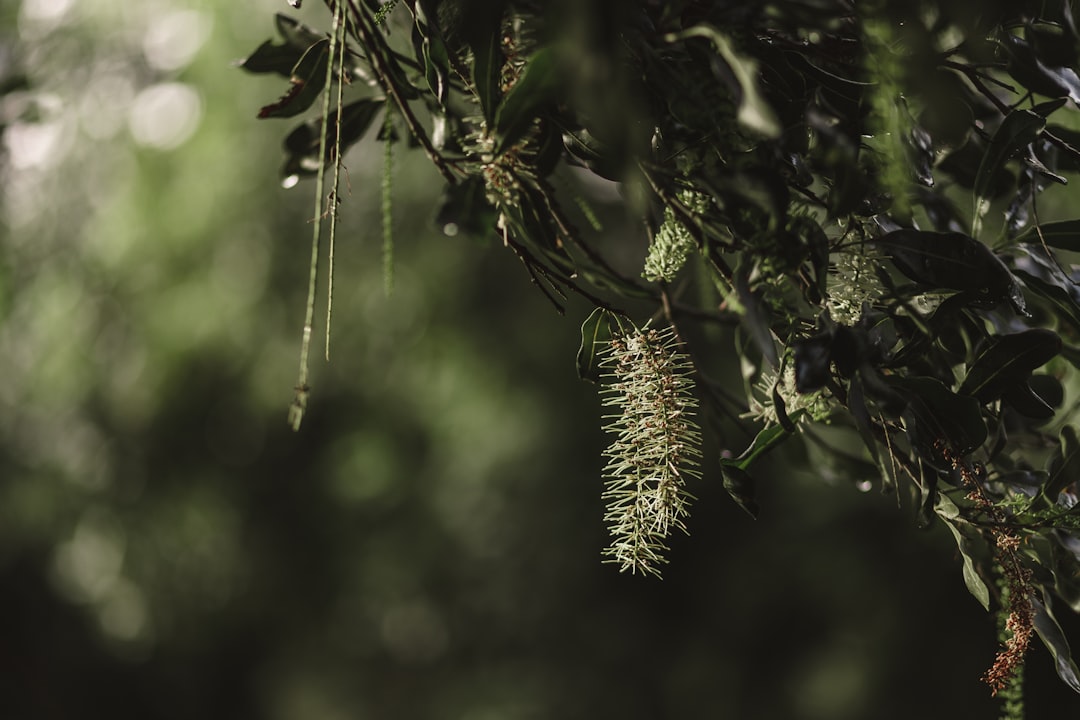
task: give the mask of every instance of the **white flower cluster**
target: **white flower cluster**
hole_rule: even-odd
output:
[[[604,471],[606,511],[605,518],[613,542],[604,554],[621,565],[621,570],[659,575],[668,536],[673,529],[687,531],[683,521],[692,496],[685,490],[685,477],[699,477],[700,431],[692,416],[697,403],[693,390],[688,356],[680,352],[673,330],[635,329],[611,340],[601,364],[613,381],[605,389],[605,406],[616,408],[618,413],[608,416],[606,430],[618,436],[604,453],[608,460]]]
[[[773,398],[773,390],[783,400],[786,414],[790,417],[805,411],[805,418],[814,422],[822,422],[827,420],[832,410],[828,395],[820,390],[807,393],[798,393],[796,389],[794,364],[787,362],[782,374],[769,369],[763,370],[754,388],[754,392],[749,394],[750,411],[743,416],[764,422],[768,426],[780,424]]]
[[[834,271],[830,273],[827,305],[832,319],[838,323],[850,326],[858,322],[862,314],[864,304],[877,299],[883,293],[883,287],[876,270],[884,260],[878,251],[870,246],[862,244],[839,254],[835,262]]]
[[[696,249],[696,243],[688,230],[677,218],[673,210],[667,206],[664,213],[664,220],[653,239],[644,266],[642,277],[653,282],[662,280],[670,283],[685,263],[690,253]],[[679,201],[689,209],[691,213],[699,214],[705,211],[708,205],[708,197],[692,190],[683,190],[678,195]]]

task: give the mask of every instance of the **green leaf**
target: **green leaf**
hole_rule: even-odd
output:
[[[293,69],[290,80],[291,84],[290,90],[276,102],[263,107],[258,114],[258,118],[279,117],[291,117],[306,111],[319,96],[325,85],[327,72],[329,39],[324,39],[310,46]]]
[[[495,115],[495,153],[500,154],[512,146],[526,134],[537,116],[538,111],[553,100],[560,85],[553,50],[549,48],[543,48],[528,59],[518,79],[506,94]]]
[[[1005,263],[985,245],[969,236],[958,232],[934,232],[900,228],[873,241],[890,257],[896,266],[905,276],[929,288],[941,288],[967,291],[978,297],[995,302],[1003,300],[1022,303],[1022,297],[1014,279]]]
[[[1070,98],[1075,102],[1080,100],[1080,79],[1074,71],[1067,67],[1053,67],[1037,57],[1031,45],[1021,37],[1008,33],[1003,33],[1003,44],[1009,56],[1007,72],[1030,92],[1053,98]]]
[[[322,118],[320,116],[298,126],[286,137],[284,144],[287,154],[287,159],[282,171],[282,177],[315,175],[319,166],[319,136]],[[343,156],[348,149],[362,138],[379,112],[384,108],[385,102],[381,99],[364,98],[344,106],[341,115],[340,152]],[[336,135],[337,112],[332,112],[328,121],[328,137],[333,139]],[[325,161],[330,160],[334,151],[332,142],[327,144]]]
[[[876,463],[880,463],[876,440],[873,433],[871,420],[865,398],[862,382],[860,375],[853,375],[849,384],[848,407],[860,436],[871,457]]]
[[[421,30],[421,26],[418,22],[413,28],[413,41],[418,59],[422,61],[426,83],[440,105],[445,107],[449,92],[449,78],[450,68],[448,51],[441,37],[434,33],[426,33]]]
[[[774,369],[779,367],[779,356],[776,349],[770,324],[770,312],[768,306],[762,299],[760,293],[751,290],[749,286],[750,264],[744,261],[736,271],[734,282],[737,297],[744,310],[741,316],[741,322],[769,365]]]
[[[1066,319],[1076,328],[1080,331],[1080,300],[1070,290],[1063,287],[1060,280],[1050,270],[1030,261],[1025,261],[1021,267],[1017,267],[1015,273],[1029,290],[1048,301],[1055,309],[1059,317]]]
[[[1020,383],[1007,388],[1002,394],[1002,399],[1018,413],[1023,416],[1037,421],[1045,421],[1051,419],[1055,414],[1055,407],[1051,404],[1031,386],[1028,379]]]
[[[1069,644],[1060,626],[1051,612],[1049,595],[1044,589],[1043,593],[1045,604],[1036,598],[1032,598],[1032,603],[1035,609],[1034,624],[1035,629],[1041,639],[1054,658],[1056,671],[1063,682],[1076,692],[1080,693],[1080,672],[1072,658]]]
[[[732,467],[744,471],[748,470],[758,457],[768,452],[790,436],[789,432],[779,425],[764,427],[755,437],[750,446],[740,455],[736,458],[729,458],[721,459],[721,465],[725,467]]]
[[[781,133],[781,127],[774,111],[764,99],[759,89],[758,83],[761,75],[758,65],[758,61],[736,51],[728,37],[711,25],[703,23],[689,28],[679,33],[665,36],[665,40],[672,42],[691,37],[700,37],[709,40],[731,70],[742,91],[737,112],[737,119],[739,123],[767,138],[778,138]]]
[[[986,426],[982,418],[980,403],[973,397],[954,393],[938,380],[925,377],[891,378],[888,383],[909,397],[905,418],[910,423],[909,432],[919,445],[924,459],[930,460],[936,457],[933,448],[936,441],[945,441],[957,453],[964,457],[980,446],[987,438]]]
[[[476,175],[462,182],[447,186],[444,190],[436,217],[436,225],[446,235],[452,237],[460,233],[464,233],[476,237],[482,237],[493,232],[496,220],[496,210],[487,199],[484,180]]]
[[[1017,238],[1017,242],[1041,245],[1043,240],[1048,246],[1072,252],[1080,252],[1080,219],[1041,224],[1038,228],[1034,226],[1030,227],[1021,235]]]
[[[573,130],[563,128],[562,141],[567,152],[582,164],[601,177],[610,180],[620,180],[622,173],[622,165],[617,157],[585,129]]]
[[[1061,352],[1062,339],[1054,331],[1038,328],[1019,333],[994,337],[973,362],[958,392],[973,396],[984,404],[996,400],[1009,387],[1025,382],[1032,371],[1043,365]]]
[[[258,47],[254,53],[237,65],[245,70],[254,73],[276,73],[285,77],[290,77],[294,68],[307,49],[326,37],[287,16],[279,13],[275,17],[277,29],[285,42],[276,44],[273,40],[268,40]]]
[[[977,216],[983,215],[990,197],[993,177],[1015,153],[1035,140],[1046,125],[1047,119],[1029,110],[1015,110],[1005,118],[993,136],[977,172],[974,189]]]
[[[755,483],[752,477],[742,469],[731,465],[721,465],[724,488],[736,503],[752,517],[756,519],[759,509],[754,497],[755,493]]]
[[[603,308],[597,307],[581,325],[581,343],[576,358],[577,370],[579,378],[596,383],[600,380],[599,357],[599,349],[611,339],[608,311]]]
[[[1047,467],[1049,477],[1042,490],[1042,496],[1049,505],[1056,505],[1059,496],[1062,491],[1080,481],[1080,440],[1077,436],[1076,430],[1070,425],[1065,425],[1060,431],[1060,444],[1051,457]]]
[[[957,520],[947,517],[944,506],[940,505],[934,508],[943,519],[953,535],[963,558],[963,575],[965,583],[969,591],[982,606],[985,610],[989,610],[989,591],[987,586],[976,570],[972,556],[974,545],[973,541],[959,530],[956,524]]]
[[[491,32],[473,47],[474,60],[473,69],[473,80],[479,102],[486,121],[489,127],[494,127],[497,107],[501,98],[500,73],[504,58],[499,43],[501,34],[497,32]]]
[[[303,51],[284,43],[276,43],[271,40],[267,40],[261,45],[247,58],[238,64],[240,68],[253,73],[275,73],[285,77],[289,77],[293,68],[302,55]]]

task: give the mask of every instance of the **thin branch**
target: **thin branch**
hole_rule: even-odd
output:
[[[357,4],[356,0],[346,0],[357,20],[353,26],[359,34],[359,39],[368,50],[368,56],[375,70],[378,81],[388,96],[392,98],[400,111],[411,134],[415,137],[437,169],[447,182],[452,185],[457,183],[457,179],[444,159],[435,148],[404,97],[402,90],[397,86],[394,76],[389,72],[386,59],[382,54],[385,44],[378,32],[369,24],[370,20],[364,11]]]

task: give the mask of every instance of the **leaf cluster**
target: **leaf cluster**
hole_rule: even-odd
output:
[[[720,461],[725,486],[743,509],[756,514],[754,463],[792,437],[826,450],[836,474],[907,496],[924,524],[942,519],[958,540],[967,587],[988,608],[990,565],[1019,562],[1013,576],[1034,598],[1034,628],[1054,653],[1061,678],[1080,692],[1078,673],[1050,610],[1051,595],[1080,612],[1080,449],[1066,400],[1080,368],[1080,273],[1071,265],[1080,249],[1080,218],[1039,222],[1039,198],[1063,191],[1080,167],[1080,35],[1068,2],[775,2],[757,3],[458,0],[408,0],[387,17],[375,0],[349,0],[343,4],[348,46],[332,76],[355,96],[329,125],[340,141],[320,144],[322,118],[300,124],[286,138],[285,178],[314,173],[362,138],[382,108],[393,108],[410,143],[427,154],[446,182],[437,222],[444,231],[496,238],[520,260],[529,278],[561,313],[571,294],[601,309],[585,322],[578,364],[583,378],[600,380],[598,358],[611,337],[605,324],[647,304],[671,326],[725,326],[722,344],[685,333],[703,404],[713,418],[747,412],[765,423],[749,446]],[[259,117],[294,117],[308,110],[325,87],[328,36],[278,15],[279,41],[269,41],[241,64],[245,70],[289,78],[283,97],[260,110]],[[622,184],[626,209],[654,244],[646,277],[626,272],[594,234],[577,227],[566,194],[572,169]],[[709,380],[712,358],[734,351],[741,358],[747,398],[740,404]],[[848,445],[830,444],[814,431],[821,416],[799,398],[817,392],[833,426],[851,435]],[[391,141],[391,123],[377,139]]]

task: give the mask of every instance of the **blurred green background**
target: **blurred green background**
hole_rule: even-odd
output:
[[[392,296],[383,293],[378,210],[382,147],[368,140],[351,153],[337,258],[333,360],[314,362],[311,411],[298,435],[287,427],[306,292],[311,183],[285,191],[278,178],[280,142],[292,124],[254,119],[258,108],[282,94],[281,79],[246,75],[232,65],[273,34],[273,12],[292,12],[283,0],[0,0],[0,82],[26,75],[30,85],[0,99],[0,707],[1,718],[399,718],[477,720],[552,718],[770,718],[824,720],[996,716],[981,676],[997,646],[993,620],[966,594],[953,541],[941,528],[917,531],[912,512],[891,498],[829,483],[802,456],[777,455],[762,486],[762,517],[751,521],[726,496],[708,456],[687,538],[676,538],[664,580],[626,576],[599,561],[605,538],[600,500],[603,436],[596,390],[574,375],[579,324],[591,308],[573,302],[560,318],[500,244],[445,237],[432,227],[441,183],[422,155],[400,153],[395,171],[396,274]],[[1074,717],[1080,703],[1056,678],[1041,644],[1029,658],[1029,718]],[[322,3],[311,0],[299,18],[326,27]],[[610,226],[620,227],[619,209],[593,198]],[[1058,612],[1070,637],[1080,638],[1076,617]],[[737,436],[710,440],[715,447],[746,444]],[[624,234],[630,252],[644,252],[643,240]]]

